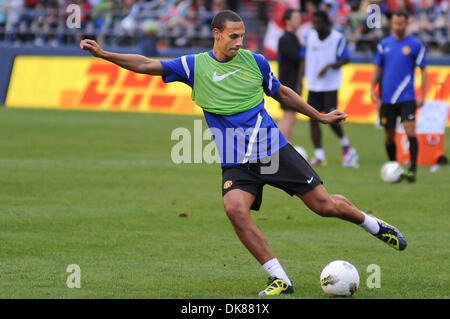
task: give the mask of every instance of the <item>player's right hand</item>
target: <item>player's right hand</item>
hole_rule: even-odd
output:
[[[102,57],[103,53],[103,51],[96,41],[89,39],[85,39],[80,41],[80,47],[81,49],[89,51],[93,56],[98,57]]]
[[[423,95],[420,95],[420,96],[416,102],[417,107],[420,108],[424,105],[425,100]]]
[[[345,113],[339,110],[334,110],[326,114],[322,114],[321,120],[320,120],[323,124],[338,123],[344,121],[347,117],[348,115]]]

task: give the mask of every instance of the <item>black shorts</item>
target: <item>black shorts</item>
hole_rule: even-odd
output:
[[[323,91],[319,92],[311,91],[308,92],[308,98],[307,103],[314,107],[317,111],[322,112],[328,113],[336,109],[337,109],[338,97],[338,90],[332,91]]]
[[[292,196],[298,194],[302,195],[312,190],[318,185],[323,183],[318,175],[304,158],[289,144],[279,150],[278,154],[279,158],[278,170],[272,174],[261,174],[261,167],[267,167],[273,163],[261,163],[261,162],[224,166],[222,169],[222,197],[229,191],[235,189],[239,189],[254,194],[256,198],[251,208],[253,210],[259,210],[262,201],[263,187],[267,184],[279,188],[283,190]],[[273,160],[275,155],[271,155],[271,160]]]
[[[380,118],[380,124],[384,127],[388,129],[394,129],[396,126],[396,120],[399,115],[401,119],[401,122],[408,121],[415,121],[416,103],[413,99],[413,101],[409,101],[393,104],[382,104],[380,108],[379,114]]]

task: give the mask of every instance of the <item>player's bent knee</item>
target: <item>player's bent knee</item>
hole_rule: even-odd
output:
[[[248,210],[242,203],[238,202],[232,202],[224,205],[224,208],[227,215],[229,219],[233,221],[237,221],[241,219],[246,218],[248,214]]]

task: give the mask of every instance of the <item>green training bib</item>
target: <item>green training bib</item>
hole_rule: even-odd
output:
[[[250,109],[258,105],[264,99],[264,93],[262,84],[263,78],[260,70],[250,50],[239,49],[238,53],[231,61],[225,62],[220,62],[211,57],[208,52],[206,52],[195,55],[194,78],[194,85],[192,91],[191,98],[201,107],[208,112],[221,115],[233,115]]]

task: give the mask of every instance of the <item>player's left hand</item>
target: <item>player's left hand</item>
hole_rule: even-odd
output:
[[[336,123],[338,123],[344,121],[347,117],[348,115],[345,113],[341,111],[337,110],[333,110],[333,111],[326,114],[322,114],[321,122],[325,124]]]
[[[424,105],[424,97],[422,96],[420,96],[416,102],[417,107],[420,108]]]

